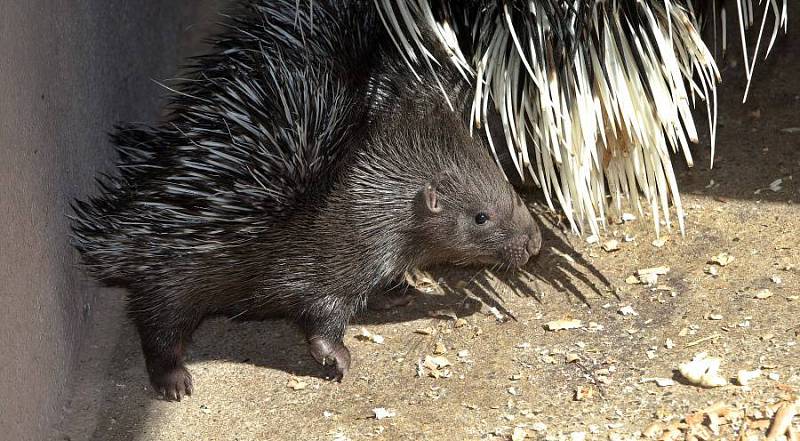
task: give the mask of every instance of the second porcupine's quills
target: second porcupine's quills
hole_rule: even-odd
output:
[[[494,107],[500,115],[501,139],[491,145],[495,152],[507,150],[512,164],[507,174],[541,185],[550,207],[563,210],[573,230],[596,234],[607,218],[619,216],[624,208],[641,212],[650,210],[657,235],[662,221],[669,230],[675,217],[684,232],[684,214],[669,154],[679,151],[692,166],[689,144],[699,140],[690,107],[705,101],[711,138],[711,167],[714,158],[717,112],[716,86],[720,77],[714,58],[721,56],[730,45],[742,43],[749,89],[756,74],[755,61],[769,53],[781,29],[786,32],[788,0],[723,0],[702,2],[654,0],[474,0],[374,0],[399,52],[419,71],[441,62],[451,62],[474,80],[472,115],[475,126],[490,132],[486,111]],[[424,42],[416,38],[420,26],[436,22],[434,35],[451,50],[436,61],[426,55]],[[748,37],[744,31],[752,26],[759,33]],[[699,26],[706,22],[706,44]]]

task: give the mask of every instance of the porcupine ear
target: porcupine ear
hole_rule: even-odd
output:
[[[438,191],[442,183],[449,178],[449,172],[443,171],[434,176],[431,180],[426,183],[421,191],[421,195],[427,210],[433,213],[438,213],[442,211],[442,208],[439,199],[439,195]]]

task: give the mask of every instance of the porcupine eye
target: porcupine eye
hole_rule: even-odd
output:
[[[478,213],[475,217],[475,223],[479,225],[483,225],[487,222],[489,218],[487,214],[482,212]]]

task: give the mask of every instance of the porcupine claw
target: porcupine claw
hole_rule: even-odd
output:
[[[340,342],[333,342],[321,336],[316,336],[309,339],[310,351],[315,360],[323,366],[331,375],[325,376],[339,382],[341,382],[345,374],[349,371],[351,360],[350,351]]]
[[[192,395],[193,388],[192,381],[192,377],[188,370],[182,366],[178,366],[171,370],[164,372],[151,379],[152,383],[158,394],[168,401],[181,401],[182,397],[188,396]]]

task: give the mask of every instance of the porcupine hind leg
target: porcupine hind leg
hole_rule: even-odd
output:
[[[408,283],[404,278],[400,278],[385,285],[384,289],[369,296],[367,305],[368,309],[375,311],[387,310],[408,305],[418,293],[417,289]]]
[[[327,298],[319,301],[307,308],[301,315],[297,321],[304,333],[309,344],[309,350],[314,359],[326,369],[326,378],[340,382],[349,370],[351,363],[351,356],[348,348],[344,345],[343,340],[345,329],[357,306],[357,301],[353,300],[345,301]]]
[[[183,396],[191,395],[193,391],[192,376],[184,364],[184,355],[192,334],[200,323],[201,317],[178,311],[166,311],[162,309],[154,313],[136,309],[136,304],[132,303],[130,307],[130,314],[134,321],[140,336],[142,348],[150,381],[155,391],[169,401],[180,401]]]

